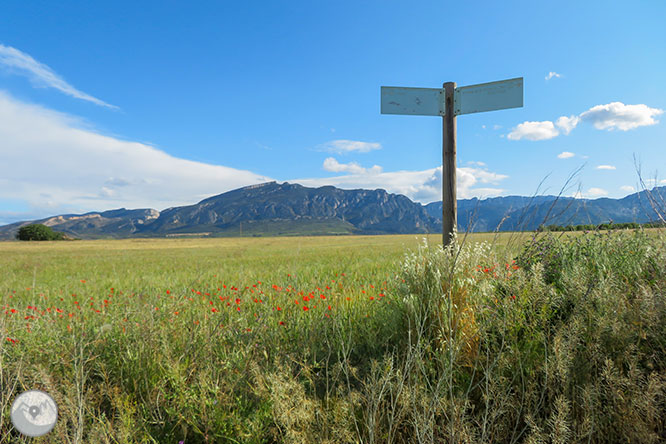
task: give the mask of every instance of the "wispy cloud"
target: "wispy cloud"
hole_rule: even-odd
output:
[[[579,116],[583,120],[593,124],[596,129],[604,130],[612,130],[616,129],[626,131],[642,126],[649,126],[659,122],[654,118],[663,113],[663,109],[651,108],[644,104],[632,105],[626,105],[620,102],[613,102],[608,104],[595,106],[584,112]]]
[[[553,78],[558,78],[562,77],[561,74],[557,73],[558,72],[551,71],[545,76],[545,80],[547,81],[552,79]]]
[[[154,208],[160,210],[170,206],[182,205],[243,186],[267,181],[272,179],[249,171],[198,162],[172,156],[162,150],[142,143],[122,140],[101,134],[89,128],[84,128],[69,116],[38,106],[22,103],[0,90],[0,165],[4,166],[0,179],[0,202],[4,199],[23,202],[29,213],[45,216],[67,212],[102,210],[121,207],[132,208]]]
[[[338,140],[335,140],[322,144],[317,147],[320,150],[340,154],[344,154],[352,152],[358,152],[363,153],[381,149],[382,148],[380,143],[349,140],[342,139]]]
[[[564,151],[556,156],[560,159],[565,159],[570,158],[575,156],[575,154],[571,152]]]
[[[48,66],[39,62],[29,55],[19,50],[12,47],[0,44],[0,66],[6,70],[20,74],[28,77],[34,85],[41,87],[48,87],[56,89],[72,97],[91,102],[100,106],[114,109],[118,108],[77,89],[68,83]]]
[[[507,136],[509,140],[518,140],[525,139],[533,141],[552,139],[560,134],[551,121],[526,121],[516,126]]]
[[[621,190],[627,192],[632,192],[632,193],[636,191],[635,187],[633,186],[625,185],[620,187]]]
[[[323,167],[326,171],[335,172],[345,172],[353,174],[378,174],[382,172],[382,168],[380,166],[376,165],[368,169],[360,166],[357,162],[343,163],[339,163],[334,157],[330,157],[325,159],[323,163]]]
[[[616,167],[611,165],[598,165],[596,168],[596,169],[601,170],[616,170]]]

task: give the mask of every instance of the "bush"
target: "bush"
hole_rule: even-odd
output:
[[[420,333],[429,353],[421,353],[422,365],[431,371],[413,372],[407,382],[418,392],[419,386],[439,388],[421,393],[429,406],[438,406],[425,417],[412,407],[411,423],[438,425],[441,442],[662,442],[666,437],[666,265],[662,238],[639,231],[631,233],[597,233],[571,238],[559,238],[548,234],[527,244],[515,262],[500,260],[491,249],[454,247],[452,256],[437,248],[423,250],[406,261],[403,275],[406,281],[405,296],[412,304],[412,325],[424,324]]]
[[[30,241],[39,241],[60,240],[64,240],[64,234],[59,232],[54,231],[49,227],[42,224],[30,224],[20,228],[16,236],[17,240]]]

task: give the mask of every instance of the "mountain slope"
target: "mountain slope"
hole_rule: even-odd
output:
[[[342,190],[331,186],[309,188],[296,184],[270,182],[235,190],[203,200],[195,205],[172,208],[162,211],[158,219],[138,230],[138,234],[162,234],[204,231],[219,232],[232,228],[239,229],[241,222],[296,221],[327,221],[335,226],[346,227],[345,231],[369,234],[427,232],[437,228],[422,206],[401,195],[390,194],[383,190]],[[350,224],[355,230],[349,229]]]
[[[153,210],[117,210],[88,213],[84,215],[62,215],[35,221],[14,223],[0,228],[0,238],[12,240],[20,226],[30,223],[42,223],[76,238],[158,237],[197,234],[213,236],[265,235],[283,235],[423,233],[437,231],[437,225],[421,205],[402,195],[390,194],[383,190],[344,190],[329,186],[318,188],[309,188],[296,184],[270,182],[234,190],[208,198],[194,205],[170,208],[160,212]]]

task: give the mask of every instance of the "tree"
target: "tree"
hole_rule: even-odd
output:
[[[60,240],[64,239],[63,233],[54,231],[49,227],[42,224],[30,224],[20,228],[16,236],[18,240],[30,241],[33,240],[37,241],[54,240]]]

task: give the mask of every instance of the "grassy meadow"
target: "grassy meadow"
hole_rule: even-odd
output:
[[[624,231],[556,234],[521,233],[475,234],[462,238],[448,250],[441,249],[441,236],[434,235],[114,240],[0,243],[0,442],[85,443],[325,443],[658,442],[666,440],[666,255],[661,231]],[[59,407],[59,421],[52,432],[38,439],[21,438],[9,422],[10,404],[19,392],[38,388],[52,395]]]

